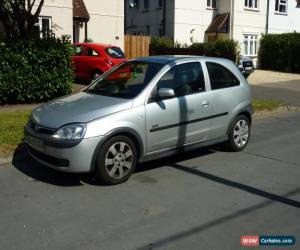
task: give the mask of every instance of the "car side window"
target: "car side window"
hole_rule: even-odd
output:
[[[190,63],[186,63],[177,65],[172,68],[161,78],[157,84],[157,90],[161,88],[169,88],[174,90],[176,98],[178,97],[196,93],[205,91],[205,84],[204,77],[201,65],[199,62],[194,62]]]
[[[74,48],[74,53],[76,56],[80,56],[82,54],[83,50],[83,46],[79,45],[75,45]]]
[[[99,53],[96,51],[90,48],[87,48],[86,56],[99,56]]]
[[[214,90],[225,88],[232,87],[240,85],[240,84],[239,80],[235,77],[233,73],[223,66],[217,63],[211,62],[206,62],[206,64],[210,80],[211,85],[211,89]]]

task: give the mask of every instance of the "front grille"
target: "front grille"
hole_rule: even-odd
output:
[[[41,126],[40,126],[33,121],[31,120],[30,119],[29,126],[34,132],[35,130],[35,133],[43,134],[52,135],[55,133],[55,129],[48,128]]]
[[[251,61],[243,61],[242,63],[244,68],[247,67],[253,67],[253,62]]]
[[[46,154],[34,149],[29,146],[28,145],[28,149],[30,153],[39,159],[45,162],[58,167],[69,167],[70,164],[68,160],[54,157]]]

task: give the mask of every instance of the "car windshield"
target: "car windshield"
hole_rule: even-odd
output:
[[[125,58],[125,55],[121,49],[117,47],[111,47],[106,49],[107,54],[113,58]]]
[[[100,95],[116,97],[128,99],[132,99],[142,92],[142,91],[158,72],[164,65],[159,63],[142,62],[132,61],[123,64],[104,77],[100,77],[99,80],[96,80],[95,83],[85,90],[86,92]]]

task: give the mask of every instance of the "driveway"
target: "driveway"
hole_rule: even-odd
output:
[[[240,249],[240,235],[292,235],[296,237],[296,245],[300,238],[300,185],[299,181],[300,177],[300,112],[278,117],[254,120],[252,140],[244,152],[236,153],[223,152],[217,147],[195,151],[184,155],[148,163],[141,166],[128,182],[117,186],[101,186],[88,176],[62,174],[48,169],[29,160],[0,166],[0,249],[143,249]]]

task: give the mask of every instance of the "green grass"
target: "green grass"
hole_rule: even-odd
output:
[[[9,156],[22,141],[24,137],[23,129],[26,124],[28,119],[31,112],[30,110],[20,110],[16,111],[0,112],[0,157],[2,157]]]
[[[280,103],[282,102],[276,100],[272,100],[258,99],[254,98],[252,103],[254,111],[254,112],[261,111],[265,110],[270,111],[274,110],[284,105],[282,104],[284,103]]]

